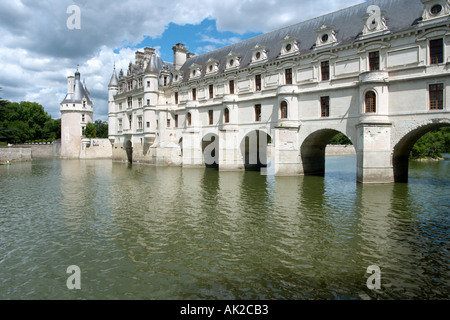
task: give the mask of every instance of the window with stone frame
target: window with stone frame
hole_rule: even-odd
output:
[[[229,123],[230,120],[229,115],[229,109],[227,108],[225,108],[224,113],[224,123]]]
[[[443,43],[443,39],[442,38],[440,39],[430,40],[430,45],[429,43],[430,49],[430,63],[433,64],[438,64],[443,63],[444,59],[443,55],[444,51]]]
[[[191,117],[191,113],[188,112],[187,115],[187,126],[191,126],[191,119],[192,121]]]
[[[261,91],[262,87],[261,86],[261,75],[256,75],[255,78],[255,90],[257,91]]]
[[[209,110],[208,113],[208,117],[209,123],[208,121],[209,125],[213,125],[213,120],[214,122],[213,117],[213,110]]]
[[[261,104],[256,104],[254,108],[255,112],[255,120],[256,122],[260,122],[262,118],[261,117]]]
[[[230,94],[234,94],[235,92],[234,80],[230,80],[229,83],[229,90]]]
[[[321,62],[321,77],[322,81],[326,81],[330,79],[330,74],[329,61],[325,61]]]
[[[285,84],[287,85],[291,85],[292,83],[292,69],[290,68],[286,69],[285,70]]]
[[[280,118],[283,119],[287,119],[288,117],[288,105],[286,101],[282,101],[280,107]]]
[[[321,117],[329,117],[329,106],[330,108],[329,101],[330,101],[329,96],[324,96],[320,98],[321,102]]]
[[[210,84],[209,87],[209,98],[212,99],[214,98],[214,85]]]
[[[380,55],[379,51],[369,52],[369,70],[372,71],[376,71],[380,70]]]
[[[439,83],[437,84],[430,84],[429,87],[429,109],[432,110],[443,110],[444,102],[444,85],[443,83]]]
[[[365,95],[365,113],[376,113],[377,106],[376,105],[376,95],[374,91],[368,91]]]

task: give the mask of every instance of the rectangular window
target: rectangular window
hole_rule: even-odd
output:
[[[209,125],[213,125],[213,110],[209,110],[208,114],[209,118]]]
[[[234,94],[234,80],[230,80],[229,83],[229,88],[230,94]]]
[[[132,97],[128,97],[127,102],[127,106],[128,108],[132,108]]]
[[[150,81],[147,81],[147,88],[150,88]]]
[[[123,107],[122,103],[119,103],[119,111],[122,111]]]
[[[171,120],[169,119],[167,119],[167,128],[170,128],[171,126]]]
[[[85,114],[82,114],[82,123],[86,122],[85,121]]]
[[[432,64],[436,64],[443,63],[443,39],[437,39],[435,40],[430,40],[430,63]]]
[[[329,97],[327,96],[323,97],[321,97],[321,117],[329,117]]]
[[[142,98],[139,98],[138,101],[138,107],[141,108],[142,108]]]
[[[149,128],[150,128],[150,122],[146,122],[146,127]]]
[[[209,98],[212,99],[213,99],[214,95],[214,87],[213,85],[209,85]]]
[[[261,75],[256,75],[255,78],[255,90],[257,91],[261,91]]]
[[[257,105],[255,105],[255,120],[256,122],[260,122],[261,120],[261,105],[259,104]]]
[[[133,116],[129,115],[129,127],[130,131],[132,127],[132,117]]]
[[[285,84],[287,85],[291,85],[292,83],[292,69],[290,68],[285,70]]]
[[[175,100],[175,104],[179,104],[178,93],[179,92],[175,92],[174,95]]]
[[[164,84],[162,85],[167,86],[167,76],[164,76],[164,83],[163,81]]]
[[[139,85],[139,88],[143,87],[143,79],[141,78],[139,78],[139,83],[138,81]]]
[[[329,61],[325,61],[321,63],[321,71],[322,81],[326,81],[330,79]]]
[[[443,110],[444,89],[444,85],[442,84],[433,84],[429,85],[429,109],[432,110]]]
[[[195,101],[196,99],[196,90],[194,87],[192,90],[192,100]]]
[[[175,127],[178,128],[178,115],[175,115]]]
[[[138,119],[138,129],[143,129],[143,120],[142,116],[139,116]]]
[[[122,119],[119,119],[118,122],[118,131],[121,132],[122,132],[123,129],[122,124]]]
[[[369,70],[371,71],[375,71],[380,70],[379,65],[380,67],[380,60],[379,51],[374,51],[376,52],[370,52],[369,55]]]

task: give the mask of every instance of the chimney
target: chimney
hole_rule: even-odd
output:
[[[195,54],[190,52],[188,53],[187,54],[187,59],[189,59],[195,56]]]
[[[143,63],[144,57],[144,53],[137,51],[136,50],[135,57],[135,64],[137,64],[137,65],[141,64],[142,61]]]
[[[74,92],[74,76],[69,76],[68,79],[68,84],[67,93],[69,94],[73,94]]]
[[[183,45],[183,44],[179,43],[172,48],[174,52],[174,66],[175,70],[179,70],[185,62],[186,62],[188,49]]]

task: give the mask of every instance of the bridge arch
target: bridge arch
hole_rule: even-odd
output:
[[[344,133],[338,130],[329,128],[327,129],[320,129],[310,134],[306,137],[301,145],[300,150],[300,154],[301,160],[303,167],[303,171],[304,175],[314,175],[323,176],[325,173],[325,155],[326,147],[332,138],[338,134],[341,133],[347,136],[354,146],[353,140]]]
[[[268,166],[271,156],[272,137],[268,133],[263,130],[254,130],[245,134],[241,142],[240,147],[241,152],[244,164],[245,171],[258,171]]]
[[[401,137],[395,144],[392,154],[392,161],[394,173],[394,178],[395,182],[408,182],[408,171],[409,157],[412,149],[416,142],[423,136],[429,132],[436,130],[441,128],[450,126],[450,119],[446,118],[440,118],[428,120],[419,124]]]
[[[206,166],[206,167],[211,168],[218,168],[219,166],[219,136],[215,133],[207,133],[202,139],[202,149],[203,159]]]

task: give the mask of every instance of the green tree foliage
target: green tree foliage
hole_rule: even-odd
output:
[[[345,135],[341,133],[339,133],[330,140],[329,144],[334,145],[352,145],[352,143],[349,138]]]
[[[99,120],[95,120],[94,124],[96,128],[97,138],[108,138],[108,122]]]
[[[87,123],[86,127],[84,131],[84,136],[87,138],[95,138],[97,137],[96,128],[95,124],[91,123]]]
[[[431,158],[435,159],[437,158],[441,158],[443,153],[450,153],[450,128],[448,127],[433,131],[428,133],[423,136],[417,141],[412,150],[410,156],[413,159],[427,158]]]
[[[33,102],[22,102],[18,103],[12,102],[6,102],[1,99],[0,106],[0,141],[19,144],[28,141],[55,139],[60,139],[60,120],[54,120],[48,115],[40,104]]]

